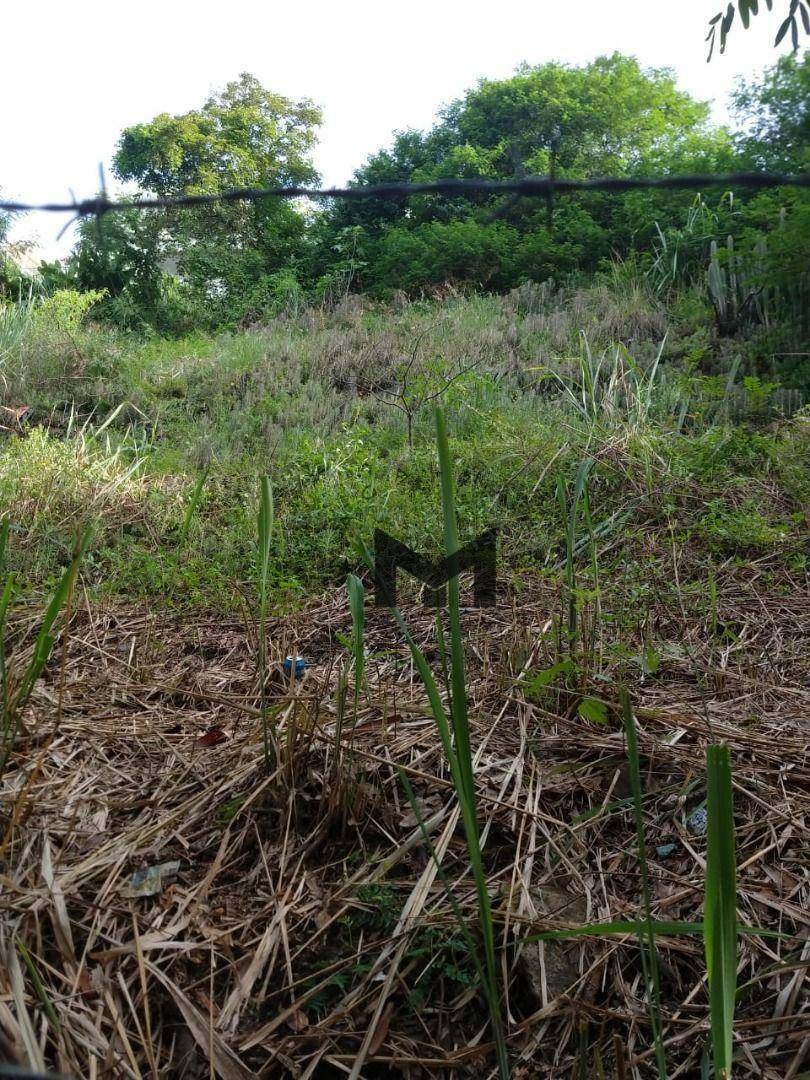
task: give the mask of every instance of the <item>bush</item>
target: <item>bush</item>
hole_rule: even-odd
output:
[[[105,295],[100,291],[79,292],[63,288],[46,297],[31,297],[14,305],[5,305],[0,312],[0,372],[2,376],[2,392],[5,399],[17,404],[24,402],[29,405],[38,392],[47,388],[50,393],[66,379],[73,378],[87,361],[77,338],[82,330],[88,313]]]

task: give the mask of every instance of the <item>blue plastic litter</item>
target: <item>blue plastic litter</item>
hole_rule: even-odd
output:
[[[705,834],[707,830],[708,818],[708,814],[706,808],[701,806],[696,809],[689,817],[686,822],[687,828],[693,835],[699,836]]]
[[[300,656],[293,657],[288,655],[283,663],[283,670],[288,675],[292,674],[294,666],[295,678],[300,678],[305,672],[307,665],[306,660]]]
[[[676,851],[678,846],[677,843],[672,842],[659,845],[656,850],[659,857],[663,859],[668,857]]]

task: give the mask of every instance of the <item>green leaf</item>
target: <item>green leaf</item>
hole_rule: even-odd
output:
[[[76,547],[72,561],[64,573],[48,605],[35,643],[32,657],[14,697],[13,707],[16,713],[24,707],[49,657],[56,639],[52,632],[53,628],[60,613],[66,604],[70,595],[81,563],[93,533],[93,528],[91,524],[85,528]]]
[[[643,670],[648,674],[656,674],[660,668],[660,656],[651,646],[647,646],[644,653],[642,664]]]
[[[268,476],[261,476],[259,485],[260,493],[257,527],[258,536],[259,634],[258,661],[260,686],[260,705],[265,767],[266,773],[271,771],[271,749],[275,755],[275,733],[271,733],[266,700],[268,591],[271,545],[274,523],[274,508],[272,487]]]
[[[721,52],[724,52],[726,37],[733,23],[735,14],[735,9],[732,3],[729,3],[721,23]]]
[[[38,997],[42,1003],[43,1009],[49,1021],[58,1032],[62,1029],[58,1016],[31,956],[25,945],[19,937],[15,936],[15,942],[18,952],[22,957]]]
[[[560,675],[573,673],[577,668],[570,658],[543,669],[530,671],[523,680],[524,693],[532,694],[553,684]]]
[[[352,647],[354,662],[355,696],[355,709],[358,703],[360,691],[364,676],[365,659],[364,640],[364,587],[362,582],[355,574],[350,574],[347,580],[347,587],[353,628]]]
[[[789,15],[780,26],[774,41],[774,46],[778,46],[784,38],[794,22],[793,17]]]
[[[510,1075],[507,1047],[503,1026],[499,989],[499,968],[496,957],[496,934],[483,859],[477,812],[467,705],[464,652],[461,630],[458,576],[448,582],[448,611],[450,626],[450,715],[449,722],[436,681],[423,653],[416,644],[398,608],[391,607],[392,614],[409,647],[415,665],[425,688],[456,792],[476,895],[480,930],[483,941],[482,986],[490,1014],[499,1072],[504,1080]],[[452,466],[443,412],[436,408],[435,415],[444,526],[445,553],[449,556],[459,551]],[[374,560],[366,545],[361,542],[361,549],[368,566],[374,571]]]
[[[707,748],[707,807],[708,815],[704,918],[704,942],[709,985],[711,1031],[714,1063],[717,1080],[730,1080],[732,1064],[732,1045],[737,966],[736,865],[732,780],[728,746],[712,745]]]
[[[590,697],[586,697],[580,703],[578,707],[578,713],[580,717],[590,722],[598,724],[603,724],[607,723],[608,717],[608,712],[607,705],[602,701],[598,699]]]
[[[521,942],[528,942],[544,940],[564,940],[584,936],[621,935],[627,934],[646,935],[651,928],[654,934],[673,936],[678,935],[703,934],[704,924],[700,922],[687,922],[652,920],[649,923],[645,920],[614,920],[608,922],[587,924],[567,929],[546,931],[523,938]]]

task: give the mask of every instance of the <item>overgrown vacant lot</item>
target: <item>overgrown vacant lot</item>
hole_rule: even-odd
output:
[[[515,1076],[654,1076],[656,1021],[672,1075],[699,1076],[708,1058],[709,1012],[702,933],[656,933],[660,1008],[648,1011],[643,949],[633,928],[538,943],[537,933],[642,919],[645,867],[654,920],[701,923],[706,882],[706,745],[723,741],[731,748],[740,934],[734,1045],[736,1075],[797,1077],[806,1045],[808,602],[807,582],[808,426],[799,379],[765,377],[773,343],[764,329],[744,338],[716,337],[701,297],[686,292],[664,306],[629,274],[576,293],[529,285],[502,297],[456,298],[378,308],[351,296],[334,311],[305,310],[229,336],[138,342],[98,328],[56,296],[28,313],[4,365],[6,405],[31,407],[24,421],[9,416],[0,449],[0,496],[15,584],[7,617],[6,686],[18,687],[43,617],[83,527],[95,523],[50,658],[7,740],[2,781],[3,1030],[37,1062],[80,1076],[273,1076],[492,1075],[496,1056],[481,971],[480,904],[452,774],[414,657],[390,612],[367,605],[362,639],[351,613],[345,575],[368,577],[357,548],[378,526],[433,556],[443,549],[433,404],[447,416],[461,541],[499,527],[498,605],[476,610],[465,578],[461,622],[477,800],[507,1044]],[[412,583],[402,582],[403,618],[448,701],[447,641]],[[261,664],[257,515],[261,475],[271,478],[275,516],[269,532],[267,664]],[[620,688],[630,692],[640,752],[629,757]],[[639,765],[646,858],[639,856],[632,767]],[[300,654],[308,665],[299,679],[284,671],[283,658]],[[276,744],[268,771],[262,713]],[[172,863],[144,884],[132,875]]]

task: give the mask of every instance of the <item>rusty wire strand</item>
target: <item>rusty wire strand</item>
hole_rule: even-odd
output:
[[[13,213],[38,212],[72,213],[81,218],[128,210],[154,210],[192,207],[272,198],[293,199],[300,198],[358,200],[371,198],[396,200],[418,195],[438,195],[464,197],[480,194],[494,196],[507,194],[549,199],[558,194],[593,191],[620,192],[635,190],[698,190],[711,187],[766,189],[781,186],[810,187],[810,173],[790,174],[753,172],[735,172],[722,174],[693,174],[647,177],[639,176],[574,179],[545,176],[527,176],[505,180],[447,178],[423,183],[395,182],[356,187],[319,189],[300,186],[280,186],[265,188],[238,188],[216,193],[137,197],[111,201],[104,192],[95,197],[67,203],[36,204],[12,201],[0,202],[0,210]]]

